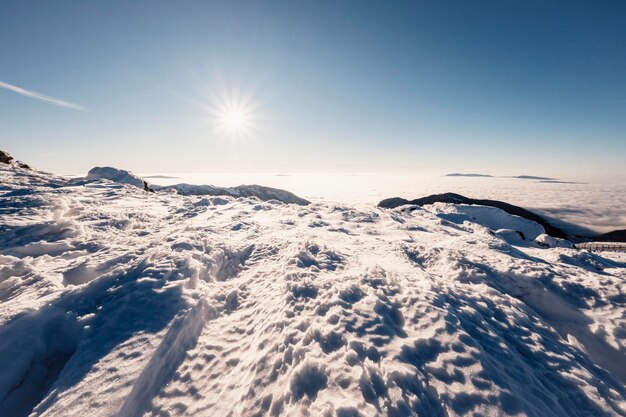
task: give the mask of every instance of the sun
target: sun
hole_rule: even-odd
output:
[[[234,108],[225,109],[220,116],[221,120],[220,120],[223,130],[232,135],[238,135],[243,134],[249,129],[250,121],[247,112],[245,108],[237,107],[232,107]]]
[[[219,136],[228,139],[243,139],[248,138],[254,134],[258,129],[260,120],[258,106],[256,106],[251,94],[244,94],[238,89],[230,89],[232,90],[221,89],[218,94],[214,94],[210,102],[209,111],[211,120],[214,127]]]

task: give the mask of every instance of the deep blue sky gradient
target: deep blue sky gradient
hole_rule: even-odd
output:
[[[0,88],[0,147],[43,168],[60,172],[82,172],[97,164],[115,165],[137,171],[188,172],[239,170],[299,171],[348,170],[474,171],[499,174],[594,175],[626,177],[626,3],[621,1],[454,1],[389,2],[299,1],[272,2],[100,1],[0,1],[0,81],[79,104],[90,111],[84,112],[54,106]],[[216,88],[252,94],[261,119],[255,132],[235,140],[220,137],[205,110],[195,103],[207,103]]]

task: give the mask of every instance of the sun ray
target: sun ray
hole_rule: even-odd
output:
[[[248,138],[258,130],[260,118],[258,108],[255,104],[252,94],[248,93],[244,93],[238,88],[233,88],[229,89],[223,88],[211,97],[207,109],[213,126],[216,132],[220,136],[230,140]]]

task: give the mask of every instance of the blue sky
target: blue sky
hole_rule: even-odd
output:
[[[567,176],[615,176],[626,179],[626,6],[622,1],[553,1],[304,2],[70,1],[4,1],[0,1],[0,94],[0,147],[39,167],[61,173],[81,173],[96,165],[112,165],[140,172],[277,171],[465,171],[504,174],[538,174]],[[249,97],[245,110],[246,129],[226,133],[220,128],[219,98]],[[16,88],[34,93],[23,95]]]

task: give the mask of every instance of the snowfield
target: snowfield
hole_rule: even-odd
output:
[[[626,416],[626,287],[626,257],[618,254],[600,254],[568,248],[566,242],[548,238],[540,226],[496,209],[445,204],[388,210],[373,208],[366,210],[326,203],[303,206],[249,197],[180,195],[172,192],[148,193],[134,186],[102,179],[82,185],[69,183],[53,175],[0,164],[0,416],[338,416]]]

